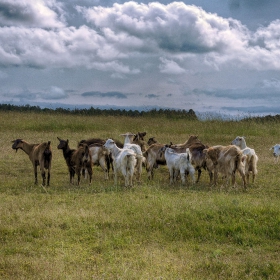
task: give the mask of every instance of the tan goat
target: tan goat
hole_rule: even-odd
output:
[[[209,149],[204,149],[203,153],[206,155],[206,159],[210,159],[214,166],[214,184],[215,186],[217,183],[218,172],[219,173],[223,174],[227,179],[230,175],[232,179],[232,185],[235,186],[235,174],[237,170],[242,178],[244,188],[246,189],[245,171],[245,167],[246,155],[243,155],[241,149],[235,145],[231,145],[225,146],[218,145],[214,146],[207,148]]]
[[[41,174],[43,180],[42,185],[45,186],[46,178],[46,171],[44,170],[48,170],[47,182],[47,186],[49,186],[50,180],[50,174],[52,157],[52,153],[50,144],[51,142],[50,141],[41,143],[42,144],[31,144],[27,142],[22,139],[17,139],[12,141],[13,145],[11,147],[17,151],[19,149],[23,150],[29,157],[30,161],[31,161],[34,169],[35,183],[36,184],[38,183],[37,174],[37,166],[40,166]]]

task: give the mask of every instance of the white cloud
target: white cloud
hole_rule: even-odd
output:
[[[159,64],[160,72],[168,74],[175,74],[173,75],[182,74],[186,72],[183,68],[182,68],[174,61],[163,58],[160,58],[160,59],[162,63],[160,66]]]
[[[24,26],[29,27],[52,28],[60,28],[65,25],[62,6],[61,3],[57,2],[54,0],[38,0],[34,1],[22,0],[0,0],[0,26]]]
[[[41,94],[41,98],[44,99],[62,99],[68,97],[68,96],[63,89],[60,88],[55,86],[52,86],[48,92],[44,93]]]
[[[3,1],[2,5],[9,4],[22,12],[26,10],[30,16],[21,20],[28,23],[33,22],[38,27],[32,28],[23,25],[4,26],[0,28],[0,65],[28,66],[41,68],[54,67],[62,67],[69,68],[78,66],[106,71],[117,71],[134,74],[142,72],[138,69],[128,70],[131,59],[141,56],[147,59],[151,57],[165,57],[166,61],[157,66],[162,73],[183,73],[188,67],[189,54],[193,55],[192,61],[197,61],[198,65],[202,62],[218,70],[220,66],[229,64],[260,69],[280,69],[280,56],[279,45],[280,21],[273,22],[266,28],[259,28],[255,33],[251,33],[238,21],[231,19],[226,19],[207,12],[195,6],[186,5],[182,2],[175,2],[165,5],[155,2],[146,5],[133,2],[127,2],[123,4],[115,4],[111,7],[96,6],[91,8],[77,7],[78,11],[83,14],[92,25],[76,27],[63,25],[61,21],[57,21],[57,13],[51,9],[57,3],[53,0],[41,0],[32,5],[27,2]],[[39,22],[35,16],[37,11],[42,11],[42,17]],[[57,28],[49,29],[40,28],[40,23],[42,27],[53,26]],[[114,64],[121,65],[123,67],[107,67]],[[181,59],[180,67],[174,59]],[[23,18],[22,14],[17,18]]]

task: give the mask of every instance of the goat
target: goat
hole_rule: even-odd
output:
[[[87,144],[89,146],[93,144],[100,144],[104,145],[106,141],[105,139],[97,138],[91,138],[86,140],[82,140],[78,143],[78,147],[81,144]],[[123,144],[119,141],[115,139],[113,139],[118,147],[121,148],[123,148]]]
[[[151,137],[151,139],[150,137],[147,143],[149,147],[150,146],[153,144],[158,143],[156,139],[154,138],[156,137]]]
[[[104,147],[110,151],[112,155],[113,160],[114,178],[114,184],[117,185],[117,175],[119,171],[124,176],[125,182],[125,187],[132,186],[132,183],[134,171],[134,170],[136,163],[136,156],[135,152],[131,149],[124,148],[122,149],[118,147],[117,146],[113,139],[107,139],[107,140],[104,145]]]
[[[110,160],[110,154],[107,149],[105,149],[103,145],[99,143],[97,143],[89,145],[89,150],[91,151],[92,159],[92,164],[95,165],[99,166],[100,165],[104,172],[104,174],[105,180],[109,179]]]
[[[179,172],[180,172],[182,184],[185,185],[186,180],[185,177],[186,173],[190,174],[192,178],[192,180],[193,184],[195,180],[194,176],[195,170],[193,166],[191,164],[191,154],[189,149],[187,148],[185,153],[177,153],[171,148],[167,145],[166,145],[160,150],[165,153],[165,158],[167,166],[169,170],[170,176],[170,184],[174,183],[177,177]]]
[[[58,144],[57,148],[62,150],[63,151],[63,155],[67,165],[69,173],[70,179],[70,184],[71,184],[75,183],[73,182],[75,173],[75,166],[73,161],[72,160],[73,153],[77,150],[73,149],[70,149],[69,144],[69,140],[64,140],[58,137],[56,138],[59,140],[59,144]]]
[[[135,168],[137,181],[139,182],[141,179],[142,170],[142,166],[144,159],[142,151],[140,146],[131,142],[133,141],[135,134],[128,132],[120,135],[125,137],[124,142],[124,148],[130,149],[134,151],[136,155],[136,164]]]
[[[146,134],[146,132],[136,132],[138,133],[134,135],[136,136],[134,136],[133,141],[139,141],[137,140],[144,141],[144,138]]]
[[[275,163],[277,163],[279,158],[280,152],[280,144],[275,144],[274,146],[269,149],[272,150],[273,150],[273,155],[275,159]]]
[[[80,144],[79,146],[74,152],[71,158],[71,164],[74,165],[76,175],[78,176],[77,184],[80,185],[80,182],[81,172],[85,173],[85,169],[88,172],[89,176],[89,184],[91,184],[92,180],[92,173],[93,175],[92,166],[92,158],[91,153],[87,144]]]
[[[148,179],[153,179],[154,175],[154,169],[159,167],[157,166],[160,165],[166,165],[166,161],[165,158],[164,153],[160,153],[160,151],[164,146],[164,144],[163,144],[155,143],[157,144],[153,144],[147,148],[147,149],[143,154],[143,155],[146,159],[146,167]]]
[[[175,152],[180,153],[185,152],[186,148],[189,148],[190,151],[192,156],[191,158],[191,162],[198,174],[196,182],[197,184],[199,181],[201,176],[202,170],[203,169],[207,170],[209,175],[210,181],[211,182],[212,182],[213,176],[213,170],[214,168],[212,162],[208,160],[206,160],[205,155],[203,152],[204,148],[205,149],[209,147],[205,145],[199,140],[197,135],[190,135],[188,139],[182,144],[177,144],[171,145],[171,148],[173,148]]]
[[[243,136],[244,137],[237,136],[231,143],[232,145],[236,145],[237,146],[241,149],[243,154],[247,156],[247,158],[245,164],[245,173],[247,181],[248,184],[249,182],[249,175],[251,171],[252,173],[252,181],[254,184],[256,173],[257,175],[257,167],[258,157],[254,149],[250,148],[246,145],[245,137]]]
[[[134,139],[133,137],[132,143],[139,145],[143,153],[146,149],[147,149],[148,145],[146,141],[144,139],[145,134],[146,136],[146,132],[137,132],[137,134],[135,134]]]
[[[105,139],[97,138],[91,138],[86,140],[82,140],[78,143],[78,147],[81,144],[87,144],[88,146],[95,145],[104,145],[106,141]],[[113,167],[113,160],[111,154],[109,154],[109,157],[105,157],[106,161],[106,165],[105,163],[104,167],[107,166],[108,170],[108,177],[109,175],[110,166],[112,165],[112,169]],[[118,140],[114,139],[113,139],[118,147],[121,148],[123,148],[123,143]]]
[[[42,144],[31,144],[22,139],[17,139],[12,141],[13,145],[11,147],[17,151],[19,149],[23,150],[29,157],[29,158],[32,163],[34,171],[35,180],[35,184],[38,184],[37,173],[37,166],[39,165],[40,167],[42,179],[43,180],[42,185],[45,186],[46,180],[46,171],[44,170],[48,170],[47,182],[47,186],[49,186],[50,182],[50,176],[52,157],[52,152],[50,144],[51,143],[50,141],[41,143]]]
[[[206,156],[206,158],[211,160],[213,164],[214,168],[214,186],[217,182],[218,173],[222,173],[227,179],[230,175],[232,179],[232,185],[235,186],[235,174],[237,170],[238,170],[242,178],[244,188],[246,189],[245,171],[245,167],[244,162],[247,156],[243,154],[240,148],[234,145],[224,146],[219,145],[213,146],[208,148],[203,151]]]

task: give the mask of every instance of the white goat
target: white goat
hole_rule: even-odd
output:
[[[132,149],[124,148],[122,149],[118,148],[114,141],[111,139],[107,139],[107,140],[104,145],[104,147],[110,151],[113,159],[114,177],[114,182],[116,186],[117,184],[117,173],[120,172],[124,176],[125,180],[125,186],[132,186],[132,182],[134,171],[134,170],[136,163],[136,154]]]
[[[192,182],[193,184],[195,180],[194,173],[195,175],[195,170],[193,166],[191,164],[191,154],[188,147],[186,150],[186,153],[177,153],[171,148],[166,147],[168,146],[164,146],[162,149],[163,152],[165,149],[165,157],[167,166],[169,170],[170,176],[170,184],[174,183],[179,173],[180,172],[182,184],[185,185],[186,182],[185,177],[187,171],[191,176],[192,178]]]
[[[274,146],[269,149],[272,150],[273,150],[273,155],[275,159],[275,163],[277,163],[280,155],[280,144],[275,144]]]
[[[257,173],[257,167],[258,157],[254,149],[247,147],[244,135],[243,137],[237,136],[231,143],[231,144],[239,147],[242,151],[243,155],[246,155],[247,157],[245,164],[245,173],[247,181],[248,184],[249,182],[249,175],[251,171],[252,173],[252,181],[254,184],[255,177]]]
[[[124,148],[130,149],[134,151],[136,155],[136,164],[135,169],[137,181],[140,182],[141,180],[142,169],[142,165],[145,161],[145,159],[142,152],[141,147],[137,144],[132,143],[134,136],[136,135],[130,132],[128,132],[120,135],[125,137],[124,142]]]

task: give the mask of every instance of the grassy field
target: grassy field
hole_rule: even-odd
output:
[[[280,279],[280,203],[279,164],[275,164],[269,148],[280,141],[279,122],[226,122],[215,120],[204,121],[174,120],[163,118],[96,117],[70,116],[55,114],[1,112],[0,165],[0,279]],[[163,167],[156,171],[154,180],[149,182],[144,169],[142,184],[129,189],[120,185],[114,187],[112,175],[108,182],[104,182],[102,169],[94,166],[93,183],[90,187],[86,181],[82,180],[81,186],[69,185],[68,171],[61,151],[57,149],[57,136],[70,141],[70,147],[75,148],[79,140],[94,137],[123,139],[118,135],[127,132],[147,131],[147,138],[155,136],[158,141],[164,143],[182,143],[192,134],[197,134],[202,142],[210,146],[218,144],[227,145],[237,136],[246,136],[247,145],[255,149],[259,157],[258,174],[255,184],[249,184],[247,192],[242,190],[240,177],[237,180],[239,187],[226,189],[221,186],[222,182],[216,187],[210,189],[208,175],[203,171],[200,183],[187,187],[179,185],[169,186],[167,169]],[[16,154],[11,148],[11,141],[17,138],[22,138],[31,143],[51,140],[53,152],[53,167],[50,187],[43,188],[39,185],[34,185],[32,165],[25,153],[19,150]]]

